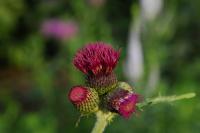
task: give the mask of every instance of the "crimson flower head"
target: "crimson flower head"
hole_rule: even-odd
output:
[[[109,95],[107,101],[108,101],[107,106],[110,111],[116,112],[125,118],[129,118],[130,117],[133,112],[134,114],[136,107],[137,102],[138,104],[138,95],[132,92],[127,91],[127,90],[122,89],[118,89],[116,90]]]
[[[126,118],[129,118],[134,111],[135,113],[136,104],[138,101],[138,96],[137,94],[129,93],[128,95],[120,100],[120,102],[118,110],[119,114]]]
[[[70,101],[71,101],[75,104],[80,104],[87,99],[87,96],[89,92],[87,88],[79,86],[75,86],[77,87],[73,87],[70,92],[69,95],[69,97]]]
[[[81,113],[86,114],[94,112],[98,110],[99,98],[97,92],[93,89],[88,88],[86,87],[80,86],[76,86],[72,88],[71,89],[68,95],[69,100],[72,102],[72,103]]]
[[[110,74],[113,70],[118,62],[120,56],[120,52],[118,49],[118,51],[114,49],[109,45],[106,44],[102,42],[93,42],[95,43],[90,43],[80,50],[77,53],[74,58],[73,63],[77,69],[78,69],[87,75],[95,75],[95,76],[104,74]]]

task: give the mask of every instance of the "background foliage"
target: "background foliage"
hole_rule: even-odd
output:
[[[95,120],[93,116],[81,119],[79,127],[75,129],[75,124],[79,114],[65,96],[73,85],[83,84],[83,75],[77,70],[73,66],[71,62],[77,49],[89,42],[100,40],[112,44],[117,48],[122,48],[122,55],[118,66],[116,70],[120,80],[126,81],[128,80],[123,73],[124,61],[127,55],[127,42],[129,31],[131,21],[135,22],[135,15],[139,9],[139,2],[128,0],[119,1],[113,0],[8,0],[1,0],[0,3],[0,133],[58,133],[71,132],[69,133],[81,132],[85,133],[91,130]],[[198,112],[200,108],[199,96],[200,76],[200,1],[196,0],[191,1],[183,0],[166,0],[164,3],[164,9],[155,20],[146,24],[142,33],[142,40],[144,53],[145,69],[144,77],[139,81],[132,84],[136,87],[136,91],[144,95],[149,89],[145,87],[147,83],[148,71],[152,64],[159,64],[160,72],[160,78],[155,90],[147,96],[157,96],[159,93],[163,95],[178,94],[191,91],[196,92],[197,96],[195,99],[178,102],[173,105],[160,104],[154,107],[148,107],[142,112],[138,111],[138,114],[127,120],[117,117],[112,124],[108,126],[106,132],[125,133],[137,132],[142,133],[198,133],[200,129],[200,116]],[[78,26],[78,32],[71,38],[63,39],[48,37],[41,33],[42,23],[50,19],[56,19],[66,21],[74,21]]]

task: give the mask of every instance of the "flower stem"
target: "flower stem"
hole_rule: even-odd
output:
[[[196,94],[194,93],[185,93],[187,94],[177,95],[179,96],[174,95],[170,96],[159,96],[155,98],[148,99],[141,103],[138,103],[137,106],[140,110],[141,109],[146,106],[150,105],[154,105],[155,104],[168,102],[168,103],[179,100],[192,98],[195,97]],[[110,123],[108,122],[111,122],[115,115],[115,113],[108,112],[104,112],[100,110],[96,112],[96,115],[97,119],[95,124],[91,133],[103,133],[103,132],[108,124]]]
[[[160,103],[168,102],[168,103],[179,100],[192,98],[195,97],[196,94],[194,93],[185,93],[187,94],[177,95],[179,96],[174,95],[170,96],[159,96],[155,98],[145,100],[144,102],[136,104],[138,105],[136,106],[140,109],[148,105],[152,105]]]
[[[99,112],[96,112],[96,115],[97,119],[94,127],[91,133],[103,133],[103,132],[105,129],[108,123],[112,121],[112,118],[116,115],[113,113],[109,112],[105,113],[101,111],[97,111]]]

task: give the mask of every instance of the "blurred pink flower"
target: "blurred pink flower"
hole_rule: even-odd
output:
[[[49,19],[51,20],[47,20],[42,23],[41,28],[41,33],[46,37],[50,37],[63,40],[67,40],[72,38],[77,35],[77,33],[79,29],[77,23],[73,21],[65,21],[57,19]]]
[[[88,3],[92,6],[96,7],[100,7],[104,5],[106,1],[107,0],[88,0]]]

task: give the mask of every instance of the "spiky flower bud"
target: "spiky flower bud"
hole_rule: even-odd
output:
[[[85,87],[80,86],[76,86],[72,88],[69,93],[68,97],[69,99],[76,108],[83,114],[87,114],[95,112],[98,110],[99,100],[98,93],[93,89]]]
[[[105,97],[106,104],[106,108],[111,111],[114,112],[118,113],[119,114],[125,118],[129,118],[131,115],[131,114],[135,112],[136,104],[138,101],[138,95],[134,93],[133,92],[126,89],[120,88],[120,87],[107,94],[106,99]]]
[[[104,94],[114,88],[115,88],[117,81],[117,79],[114,73],[113,74],[113,69],[114,69],[119,59],[120,53],[120,51],[115,51],[111,46],[106,44],[102,42],[94,42],[96,43],[91,43],[86,46],[82,49],[78,51],[74,58],[73,63],[75,66],[75,67],[81,71],[85,74],[86,74],[87,78],[86,78],[88,86],[89,86],[96,89],[96,90],[100,95]]]
[[[126,90],[130,92],[133,92],[134,90],[135,89],[128,84],[128,83],[120,81],[120,82],[117,83],[117,88],[120,88]]]

